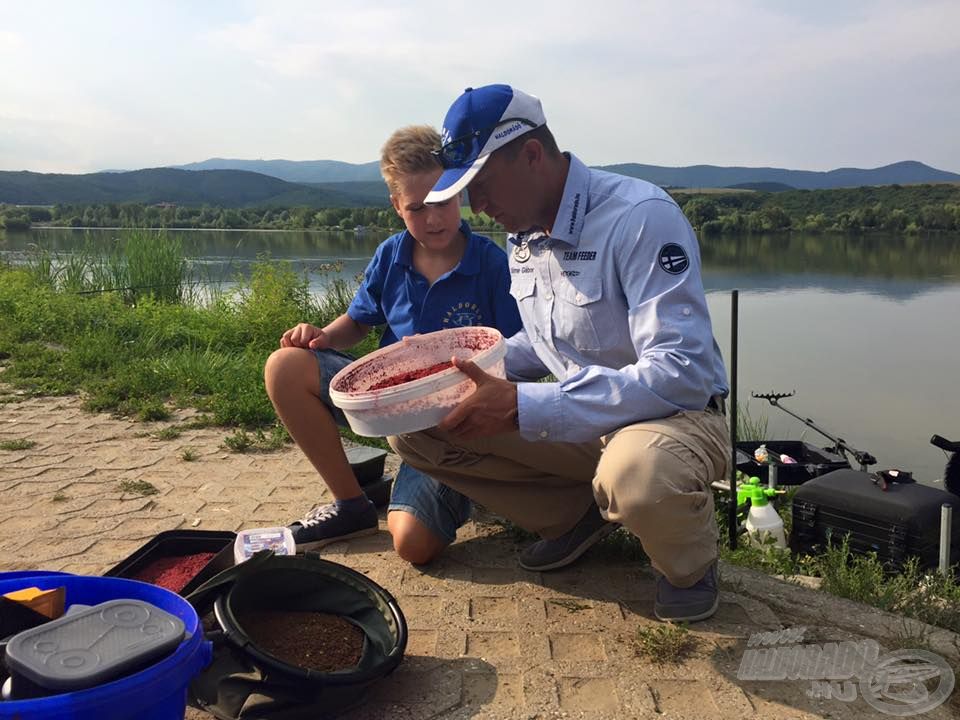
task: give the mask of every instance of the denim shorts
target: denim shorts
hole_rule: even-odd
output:
[[[432,532],[449,544],[455,540],[457,531],[470,517],[472,504],[469,498],[402,462],[395,478],[388,511],[400,510],[412,514]],[[343,427],[350,427],[342,411],[333,404],[329,392],[330,381],[335,374],[356,359],[346,354],[332,349],[313,351],[317,359],[320,372],[320,398],[330,410],[337,424]]]

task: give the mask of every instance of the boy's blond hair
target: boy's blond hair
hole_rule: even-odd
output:
[[[381,172],[392,196],[399,192],[398,179],[402,176],[434,170],[441,166],[439,161],[432,151],[439,149],[441,144],[439,133],[430,125],[417,125],[400,128],[391,135],[381,149],[380,168]]]

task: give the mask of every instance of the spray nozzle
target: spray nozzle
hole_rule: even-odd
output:
[[[737,499],[738,505],[743,505],[748,499],[752,506],[760,507],[768,504],[768,499],[780,493],[775,489],[761,486],[759,477],[754,476],[738,487],[737,492]]]

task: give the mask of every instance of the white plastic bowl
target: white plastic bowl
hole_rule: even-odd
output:
[[[504,361],[506,345],[500,332],[492,328],[476,326],[455,328],[412,336],[360,358],[337,373],[330,382],[330,395],[333,403],[343,411],[353,431],[362,436],[378,437],[418,431],[434,426],[476,387],[473,381],[451,364],[449,368],[425,377],[379,389],[371,389],[379,384],[407,373],[414,373],[457,358],[472,361],[485,371],[499,378],[505,378]]]

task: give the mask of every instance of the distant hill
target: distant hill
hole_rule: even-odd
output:
[[[694,188],[745,187],[763,183],[776,183],[798,189],[823,189],[877,185],[960,182],[960,174],[939,170],[915,161],[905,161],[873,169],[842,168],[824,172],[771,168],[721,167],[709,165],[700,165],[685,167],[666,167],[633,163],[598,166],[604,170],[644,179],[661,186]]]
[[[186,170],[242,170],[258,173],[296,183],[329,183],[375,181],[382,182],[378,162],[355,164],[330,160],[302,161],[293,161],[280,159],[270,160],[252,160],[212,158],[207,160],[173,167]]]
[[[596,166],[609,171],[644,179],[664,187],[683,188],[718,188],[733,187],[772,191],[792,189],[821,189],[873,185],[960,182],[960,174],[939,170],[915,161],[905,161],[873,169],[843,168],[827,171],[806,171],[772,168],[726,167],[703,165],[684,167],[670,167],[630,163]],[[378,162],[355,164],[334,161],[242,160],[215,158],[177,167],[190,170],[234,169],[256,172],[292,182],[307,183],[323,183],[357,181],[380,181]]]
[[[166,202],[193,206],[206,204],[227,207],[271,206],[356,207],[388,204],[385,187],[381,180],[378,194],[372,183],[330,183],[314,186],[291,183],[261,174],[238,170],[189,171],[170,168],[156,168],[125,172],[106,172],[81,175],[47,174],[28,172],[0,172],[0,202],[39,205],[62,203],[111,203],[134,202],[150,204]]]
[[[213,205],[232,208],[264,206],[281,207],[305,206],[318,208],[386,206],[389,202],[386,187],[379,175],[378,163],[353,164],[334,161],[255,161],[212,159],[176,168],[170,167],[129,171],[115,171],[78,175],[0,171],[0,203],[28,204],[136,202],[150,204],[167,202],[186,206]],[[706,165],[673,168],[631,163],[603,166],[603,169],[648,180],[662,186],[686,192],[709,188],[735,188],[771,192],[840,188],[953,182],[960,183],[960,174],[938,170],[918,162],[908,161],[873,169],[844,168],[825,172],[801,171],[770,168],[720,167]],[[295,181],[277,177],[277,173],[302,179]],[[259,173],[246,168],[261,168]]]
[[[319,183],[301,183],[305,186],[336,193],[346,194],[363,201],[364,206],[386,206],[390,204],[389,193],[385,183],[381,178],[374,181],[327,182]]]
[[[729,186],[727,189],[753,190],[760,192],[767,192],[774,193],[794,190],[797,188],[778,182],[749,182],[747,183],[741,183]]]

